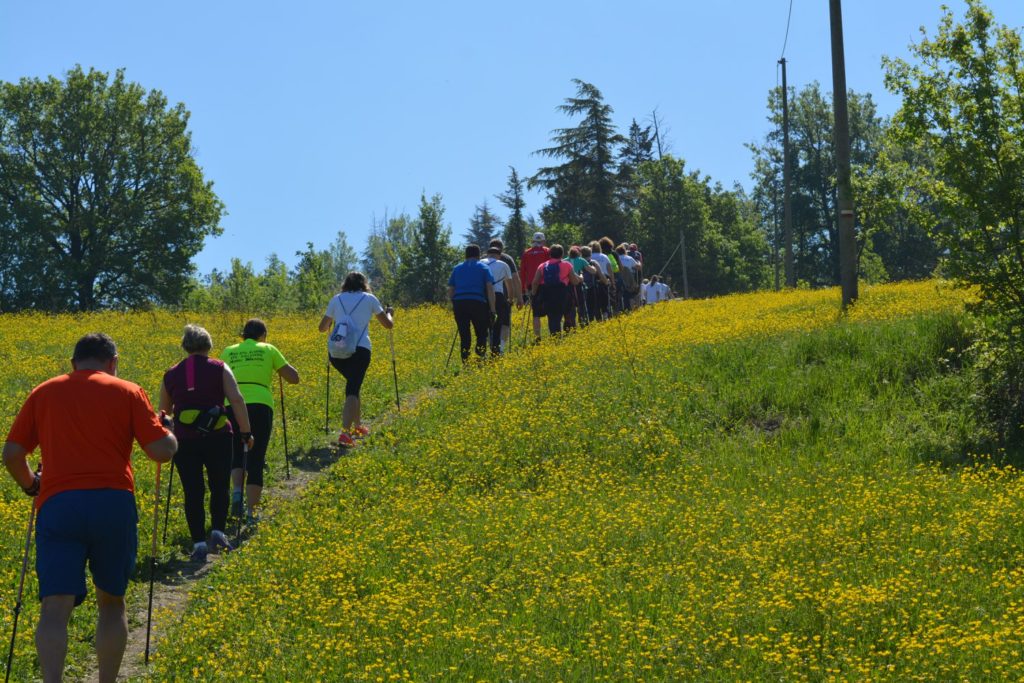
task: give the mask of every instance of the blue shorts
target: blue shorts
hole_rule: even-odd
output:
[[[85,570],[87,560],[95,587],[115,596],[123,596],[136,564],[138,519],[134,496],[130,491],[110,489],[63,491],[46,500],[39,511],[36,526],[36,564],[40,598],[56,595],[75,595],[75,605],[81,604],[87,593]]]

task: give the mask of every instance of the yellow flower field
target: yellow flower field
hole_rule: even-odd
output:
[[[963,307],[965,295],[939,282],[867,288],[849,316],[839,316],[837,291],[766,293],[660,305],[450,376],[442,372],[454,326],[441,309],[399,311],[395,339],[403,392],[413,393],[435,384],[356,452],[340,461],[299,499],[281,508],[244,549],[228,557],[197,589],[183,621],[157,620],[161,639],[151,673],[154,680],[725,680],[1004,679],[1021,677],[1024,536],[1016,523],[1024,509],[1024,488],[1014,470],[983,465],[950,472],[928,463],[931,436],[955,432],[955,412],[933,413],[930,394],[948,390],[928,354]],[[159,313],[69,318],[6,317],[0,351],[6,358],[0,407],[10,416],[32,385],[61,368],[60,354],[85,330],[106,329],[121,343],[125,375],[153,391],[162,370],[176,360],[176,335],[188,316]],[[289,436],[303,450],[323,445],[324,350],[312,319],[270,319],[271,338],[303,374],[304,384],[288,396]],[[2,581],[13,588],[27,503],[7,484],[0,515],[6,530]],[[388,410],[393,398],[385,335],[374,328],[375,357],[364,393],[371,417]],[[243,319],[205,322],[221,347]],[[140,500],[151,500],[151,467],[140,465]],[[19,660],[31,659],[30,635],[19,639]],[[140,529],[150,527],[142,504]],[[910,385],[926,374],[934,383]]]

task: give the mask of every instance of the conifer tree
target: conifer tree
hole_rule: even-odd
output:
[[[481,247],[482,251],[486,251],[489,242],[499,233],[500,221],[496,215],[491,212],[486,200],[481,205],[477,205],[473,215],[470,219],[470,227],[464,235],[466,244],[475,244]]]
[[[500,203],[511,212],[506,222],[502,237],[506,252],[513,255],[520,254],[527,249],[529,227],[523,213],[525,208],[524,185],[515,168],[511,166],[505,193],[496,196]]]
[[[568,99],[557,109],[569,116],[583,115],[582,121],[575,127],[557,129],[554,133],[554,146],[538,150],[536,154],[564,161],[560,165],[540,168],[528,182],[529,188],[540,187],[547,191],[548,202],[541,212],[545,224],[566,223],[584,226],[589,234],[608,234],[617,239],[621,236],[625,221],[618,204],[615,156],[615,147],[625,142],[625,138],[618,134],[611,120],[612,107],[604,102],[602,94],[595,86],[575,78],[577,95]]]

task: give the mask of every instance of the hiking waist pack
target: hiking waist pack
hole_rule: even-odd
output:
[[[228,420],[225,408],[221,406],[216,406],[207,409],[193,408],[181,410],[175,417],[180,424],[190,426],[202,434],[205,435],[223,428]]]
[[[358,330],[351,316],[363,302],[367,298],[365,294],[350,312],[346,310],[339,293],[339,304],[343,311],[343,315],[336,320],[333,328],[328,338],[328,350],[330,357],[338,359],[347,359],[355,353],[359,341],[366,329]]]

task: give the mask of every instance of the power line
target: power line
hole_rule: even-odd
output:
[[[788,42],[788,36],[790,28],[790,24],[792,12],[793,0],[790,0],[789,4],[789,8],[787,16],[787,21],[784,42],[781,54],[780,59],[784,58],[786,49]]]

